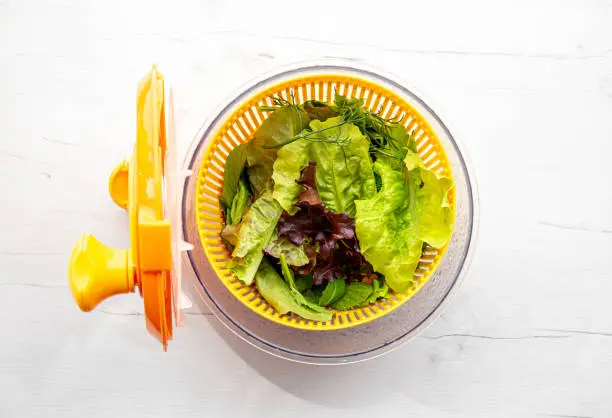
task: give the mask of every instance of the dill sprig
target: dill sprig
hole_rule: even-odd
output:
[[[364,109],[362,99],[348,99],[336,93],[333,105],[322,102],[316,102],[320,105],[325,105],[330,107],[342,117],[342,121],[327,127],[315,130],[301,125],[300,133],[294,137],[273,145],[262,145],[267,149],[276,149],[301,139],[316,142],[325,142],[343,146],[350,144],[351,140],[347,137],[342,137],[344,131],[340,128],[335,138],[323,137],[321,133],[350,124],[357,126],[363,134],[367,136],[371,142],[370,153],[379,153],[397,159],[401,159],[402,152],[401,148],[393,138],[391,134],[390,128],[400,123],[403,117],[385,118],[381,116],[382,108],[375,112]],[[301,121],[302,107],[295,104],[295,98],[291,90],[291,102],[277,95],[272,99],[274,106],[263,106],[259,108],[263,111],[273,111],[283,107],[291,106],[295,108]]]
[[[291,90],[290,93],[293,102],[291,102],[284,98],[278,95],[272,98],[273,106],[260,106],[259,109],[263,112],[272,112],[277,110],[282,107],[293,106],[295,105],[295,102],[293,90]]]

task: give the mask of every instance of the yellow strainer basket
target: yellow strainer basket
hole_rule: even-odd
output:
[[[386,87],[355,75],[343,74],[330,69],[329,73],[323,72],[286,79],[244,97],[212,135],[204,154],[197,176],[195,200],[195,211],[198,234],[208,260],[221,281],[233,296],[254,312],[281,325],[305,330],[322,331],[343,329],[364,324],[379,318],[393,311],[409,300],[425,285],[444,256],[447,247],[437,249],[429,247],[425,248],[413,280],[415,285],[404,293],[394,293],[388,298],[366,307],[345,311],[335,311],[331,321],[323,322],[307,320],[293,314],[280,314],[262,298],[254,286],[246,286],[232,275],[227,267],[231,257],[220,238],[222,220],[219,199],[222,189],[224,167],[229,152],[239,144],[249,141],[268,115],[259,110],[259,106],[272,105],[273,96],[281,96],[289,100],[292,95],[299,104],[307,100],[332,101],[336,92],[349,98],[361,98],[370,110],[380,111],[384,118],[403,116],[402,123],[409,132],[414,132],[418,151],[427,166],[441,174],[452,177],[451,165],[437,135],[422,115],[407,100]],[[454,192],[451,192],[450,200],[454,213],[455,207]]]

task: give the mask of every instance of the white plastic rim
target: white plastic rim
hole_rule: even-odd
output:
[[[478,195],[472,167],[463,148],[437,113],[411,88],[404,82],[371,68],[335,60],[298,64],[283,68],[250,82],[219,107],[212,117],[202,127],[193,141],[183,166],[183,172],[197,172],[208,144],[227,117],[248,98],[269,87],[285,80],[318,74],[334,74],[354,76],[379,84],[401,96],[426,119],[442,144],[452,167],[456,190],[456,215],[454,231],[444,258],[426,285],[411,299],[395,311],[370,323],[344,330],[319,332],[294,329],[274,323],[253,312],[232,296],[215,274],[207,259],[198,235],[195,217],[195,176],[188,178],[184,185],[182,199],[182,216],[183,240],[194,245],[193,250],[186,252],[185,260],[191,271],[183,275],[183,287],[187,286],[189,294],[195,302],[205,304],[225,326],[245,341],[266,352],[289,360],[314,364],[344,364],[375,358],[388,352],[408,341],[432,323],[447,305],[466,275],[474,250],[478,226]]]
[[[166,147],[164,163],[164,173],[162,185],[163,191],[164,215],[170,222],[172,242],[171,246],[172,252],[172,263],[173,267],[171,273],[173,314],[175,324],[180,327],[184,325],[184,318],[181,311],[191,306],[189,299],[183,295],[182,284],[182,254],[194,247],[184,241],[182,232],[181,201],[181,188],[187,178],[192,172],[182,169],[177,149],[174,125],[174,107],[172,86],[165,82],[165,99]]]

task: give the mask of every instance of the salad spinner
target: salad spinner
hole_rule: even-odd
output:
[[[256,347],[275,355],[302,362],[328,364],[358,361],[381,355],[413,336],[436,316],[465,274],[473,248],[477,226],[477,194],[472,173],[463,149],[437,114],[411,89],[378,71],[333,63],[293,66],[255,80],[231,97],[199,131],[184,159],[177,154],[174,128],[172,88],[157,68],[153,67],[137,85],[137,135],[131,159],[119,163],[110,176],[109,192],[114,202],[128,212],[130,224],[130,248],[113,250],[86,233],[79,239],[72,252],[69,268],[69,283],[74,298],[81,310],[90,311],[103,300],[113,295],[138,291],[142,297],[147,328],[166,348],[175,327],[185,325],[181,309],[192,304],[210,310],[233,332]],[[299,103],[309,100],[332,102],[335,92],[350,98],[362,98],[367,109],[378,111],[384,119],[402,116],[401,122],[416,139],[418,152],[429,169],[454,178],[455,186],[450,197],[454,213],[453,233],[448,245],[439,249],[426,247],[414,277],[415,286],[404,293],[396,293],[367,307],[335,312],[332,320],[327,322],[310,321],[293,314],[281,315],[261,297],[254,286],[246,286],[234,277],[227,268],[230,256],[220,237],[223,222],[219,203],[226,157],[234,147],[249,140],[267,116],[259,107],[272,105],[272,97],[294,98]]]

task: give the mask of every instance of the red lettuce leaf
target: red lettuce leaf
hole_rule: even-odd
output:
[[[296,205],[299,209],[293,216],[286,212],[281,217],[278,224],[278,237],[285,237],[296,245],[301,245],[307,239],[306,251],[311,261],[308,265],[299,269],[301,273],[313,273],[313,284],[321,284],[342,277],[348,280],[361,280],[363,268],[367,263],[360,252],[355,233],[355,222],[348,214],[328,211],[321,202],[316,188],[315,177],[315,165],[312,161],[303,171],[301,177],[297,182],[305,187]]]
[[[301,185],[305,188],[298,197],[298,202],[305,202],[314,205],[322,203],[316,185],[316,181],[315,177],[316,171],[316,161],[310,161],[307,167],[302,171],[301,176],[302,177],[295,182]]]

